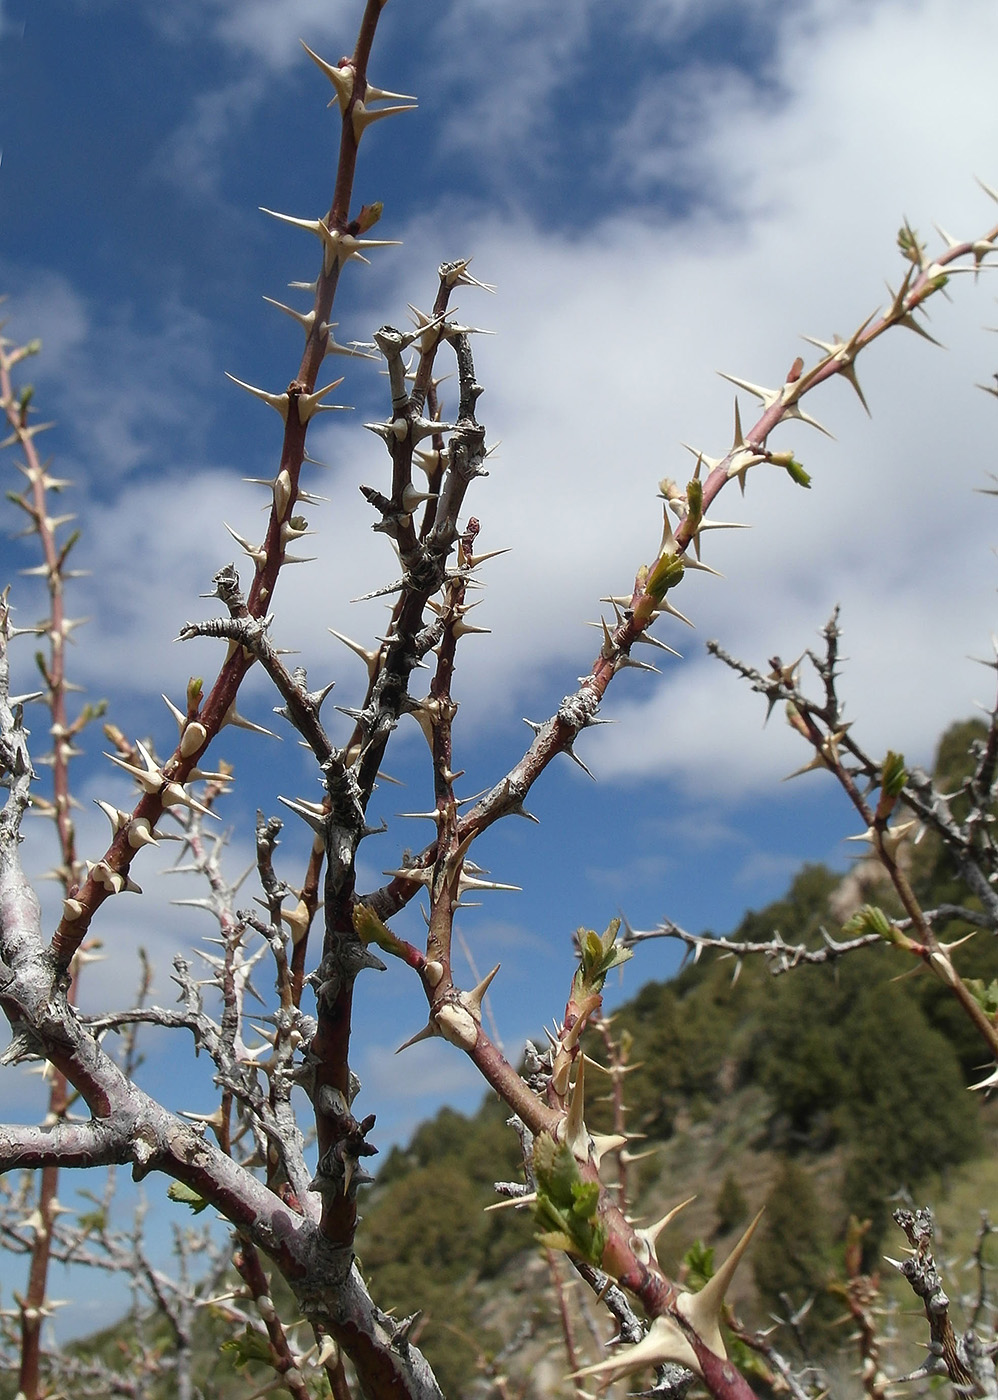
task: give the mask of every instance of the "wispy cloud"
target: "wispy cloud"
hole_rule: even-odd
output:
[[[634,127],[634,112],[651,100],[651,78],[609,129],[623,159],[631,152],[635,198],[627,219],[606,215],[570,237],[523,213],[489,216],[449,195],[445,237],[432,207],[410,221],[407,249],[387,256],[362,293],[382,319],[394,319],[442,256],[474,251],[481,275],[501,284],[498,298],[462,294],[462,313],[501,332],[477,345],[483,416],[503,444],[468,504],[483,520],[483,544],[517,549],[486,568],[491,582],[478,616],[493,638],[469,638],[460,662],[461,732],[552,708],[593,656],[601,594],[628,591],[636,566],[652,557],[660,531],[659,478],[690,473],[681,438],[717,455],[730,443],[732,391],[712,374],[717,368],[776,384],[800,348],[796,333],[845,334],[884,298],[878,273],[891,271],[893,233],[905,209],[924,230],[934,216],[957,232],[984,227],[992,212],[969,175],[989,170],[996,134],[987,57],[998,23],[990,5],[974,3],[957,30],[939,0],[909,6],[886,0],[864,11],[816,6],[782,22],[770,60],[780,101],[750,82],[721,83],[685,127],[683,164],[704,202],[669,218],[657,208],[656,169],[669,180],[675,144],[664,116]],[[806,496],[777,471],[752,473],[745,503],[729,487],[718,513],[755,528],[710,536],[704,555],[733,581],[691,578],[680,592],[698,632],[663,622],[662,635],[693,658],[685,666],[665,660],[665,678],[621,677],[607,710],[638,725],[640,747],[613,729],[581,741],[606,776],[668,773],[692,784],[708,769],[717,792],[741,793],[798,764],[798,751],[776,721],[759,743],[760,714],[731,678],[697,658],[708,634],[761,663],[775,651],[795,656],[840,600],[851,662],[845,687],[865,716],[871,745],[902,742],[925,754],[938,727],[970,703],[975,672],[932,655],[927,635],[963,654],[979,650],[990,629],[990,517],[979,509],[979,444],[991,436],[993,404],[971,386],[989,372],[992,344],[976,328],[988,316],[971,286],[959,284],[932,324],[957,348],[947,358],[908,335],[871,351],[863,380],[876,417],[870,425],[846,386],[831,386],[815,409],[841,437],[835,446],[800,425],[779,432],[814,474]],[[203,385],[212,330],[200,313],[166,300],[141,322],[127,304],[96,309],[55,276],[35,278],[33,313],[55,331],[56,363],[83,455],[121,483],[113,505],[93,522],[101,547],[131,591],[109,600],[92,584],[94,605],[113,603],[114,628],[93,652],[97,672],[112,646],[131,648],[146,677],[166,681],[161,641],[204,588],[205,557],[221,565],[233,552],[214,522],[222,515],[251,536],[258,506],[249,493],[232,500],[229,477],[204,463]],[[350,664],[325,631],[330,624],[364,639],[382,630],[381,603],[351,609],[344,600],[394,578],[398,566],[356,489],[385,471],[380,444],[343,420],[314,437],[337,470],[308,484],[332,497],[310,513],[321,560],[281,580],[275,634],[350,684]],[[234,36],[267,33],[261,10],[216,10]],[[564,29],[565,63],[584,48],[592,18],[586,9]],[[259,456],[245,472],[264,475],[276,440],[262,408]],[[464,137],[486,154],[493,132],[473,122]],[[512,18],[478,16],[512,43]],[[350,384],[376,383],[374,367],[350,366]],[[126,487],[128,473],[155,461],[158,473]],[[479,65],[496,101],[506,80]],[[897,705],[915,677],[920,706]]]

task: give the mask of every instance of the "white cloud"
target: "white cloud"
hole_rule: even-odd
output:
[[[218,13],[216,33],[221,40],[243,51],[268,68],[282,70],[299,60],[300,52],[299,37],[305,38],[312,48],[324,41],[337,42],[344,51],[351,51],[357,20],[357,7],[346,0],[266,0],[215,0]],[[341,55],[338,51],[328,60],[336,63]]]
[[[157,176],[171,181],[190,198],[204,200],[216,199],[223,164],[229,152],[226,143],[238,130],[267,90],[265,76],[257,71],[217,89],[198,94],[188,115],[168,137],[157,156],[154,167]]]
[[[996,128],[987,75],[998,18],[982,5],[959,31],[945,24],[945,6],[884,4],[873,14],[812,12],[810,29],[790,24],[774,61],[781,103],[746,88],[711,90],[710,121],[689,124],[685,163],[701,186],[728,191],[721,220],[697,209],[679,226],[635,209],[631,224],[606,221],[572,240],[523,218],[468,217],[460,249],[475,250],[479,274],[500,284],[500,296],[470,316],[500,329],[500,337],[478,345],[482,415],[504,445],[472,502],[488,545],[517,544],[509,562],[498,560],[480,617],[496,629],[492,642],[467,649],[459,679],[475,690],[462,715],[494,713],[503,692],[515,707],[521,682],[555,666],[564,687],[594,649],[577,626],[604,590],[626,591],[637,564],[650,557],[658,531],[653,485],[662,474],[684,477],[692,464],[674,445],[681,437],[719,455],[730,442],[731,391],[712,376],[716,366],[764,383],[777,384],[801,346],[796,333],[846,334],[884,298],[878,272],[901,278],[892,236],[905,210],[923,231],[934,217],[957,233],[982,231],[994,214],[970,178],[992,161]],[[759,663],[777,649],[793,656],[841,599],[849,665],[842,687],[866,719],[870,746],[905,743],[924,757],[939,726],[969,707],[974,675],[959,657],[982,646],[991,627],[991,514],[972,493],[991,461],[979,448],[993,437],[993,404],[972,386],[989,375],[994,348],[978,330],[990,309],[968,279],[956,279],[953,306],[933,305],[933,329],[955,349],[946,355],[896,331],[859,368],[875,417],[870,426],[848,388],[833,386],[813,396],[814,411],[841,436],[833,446],[799,424],[780,430],[773,445],[792,446],[815,476],[808,496],[779,474],[753,475],[744,505],[732,486],[719,506],[721,517],[753,521],[753,531],[711,536],[705,553],[732,581],[692,580],[678,599],[700,628]],[[626,724],[592,741],[602,771],[695,773],[694,750],[722,790],[745,791],[793,755],[781,736],[774,761],[758,740],[758,713],[715,668],[667,663],[668,675],[650,699],[623,701]],[[411,230],[407,267],[443,251],[430,216]],[[699,642],[679,626],[659,624],[669,641],[694,654]],[[649,168],[656,158],[654,129],[639,156]],[[461,222],[448,210],[452,241]]]
[[[496,299],[462,291],[461,315],[500,331],[476,343],[484,420],[502,444],[467,503],[483,522],[482,546],[515,548],[484,571],[490,583],[477,617],[494,635],[466,640],[457,667],[463,731],[552,708],[593,656],[600,595],[628,591],[636,567],[651,558],[660,532],[659,477],[690,473],[680,438],[719,455],[730,443],[731,393],[714,368],[777,384],[801,346],[797,333],[845,334],[883,299],[880,273],[900,274],[892,236],[905,210],[922,230],[935,218],[957,233],[985,228],[992,210],[969,177],[992,161],[996,131],[987,71],[998,17],[978,3],[962,29],[947,27],[941,0],[914,5],[884,2],[872,10],[814,8],[784,23],[771,63],[780,101],[746,85],[712,88],[698,120],[683,127],[691,188],[728,192],[719,217],[712,199],[679,221],[656,214],[654,198],[571,236],[539,227],[526,214],[485,215],[449,201],[444,222],[430,211],[410,226],[406,250],[388,255],[364,290],[383,319],[393,319],[440,259],[473,250],[476,271],[501,287]],[[753,522],[753,530],[711,534],[704,553],[729,579],[689,578],[678,599],[699,630],[661,623],[656,630],[692,658],[683,665],[665,659],[665,678],[620,677],[606,709],[633,723],[583,740],[604,777],[671,772],[692,784],[708,769],[718,792],[744,793],[800,759],[777,723],[759,743],[760,709],[717,667],[700,660],[701,641],[711,634],[752,662],[796,654],[841,600],[849,664],[843,684],[871,747],[902,743],[925,757],[937,728],[969,706],[976,674],[959,659],[982,648],[990,631],[992,514],[972,492],[992,462],[979,448],[993,437],[993,402],[971,386],[989,375],[994,344],[977,329],[992,311],[966,277],[933,312],[933,328],[955,349],[945,355],[898,331],[863,357],[859,370],[875,416],[870,425],[848,387],[833,385],[813,395],[814,410],[840,437],[833,445],[800,424],[778,430],[773,445],[793,447],[815,478],[807,494],[778,472],[753,472],[744,504],[732,484],[717,508],[722,518]],[[90,590],[100,629],[87,673],[92,682],[115,653],[132,659],[125,684],[169,689],[196,663],[163,651],[213,570],[236,552],[216,523],[223,518],[252,537],[258,502],[221,472],[201,469],[130,485],[88,523],[93,555],[114,565]],[[315,436],[315,451],[338,466],[307,483],[333,499],[309,512],[320,562],[287,573],[276,599],[278,641],[301,649],[316,681],[339,674],[341,704],[362,671],[327,635],[330,624],[366,642],[384,626],[381,601],[350,608],[345,600],[394,579],[398,566],[356,486],[384,483],[384,449],[356,423],[341,419]],[[93,312],[70,293],[60,371],[79,378],[69,406],[118,473],[148,459],[157,426],[184,431],[208,329],[194,311],[166,308],[163,334],[148,344],[123,316],[102,316],[93,368]],[[621,115],[616,142],[648,183],[674,156],[670,132],[650,121],[644,133]],[[38,307],[51,321],[58,298],[39,282]],[[344,393],[374,377],[374,367],[353,366]],[[582,44],[586,26],[580,18],[566,42]],[[492,134],[468,129],[486,153]],[[917,686],[919,706],[902,703]]]

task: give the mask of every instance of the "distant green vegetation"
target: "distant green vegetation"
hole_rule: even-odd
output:
[[[851,955],[833,967],[804,967],[774,979],[761,960],[747,959],[733,979],[734,962],[706,956],[667,982],[646,984],[614,1017],[614,1033],[633,1036],[626,1090],[629,1129],[667,1142],[684,1124],[708,1121],[722,1099],[752,1085],[764,1089],[769,1111],[761,1139],[752,1146],[778,1154],[765,1222],[752,1251],[760,1316],[817,1295],[805,1331],[813,1342],[843,1308],[824,1289],[838,1264],[849,1216],[870,1220],[864,1248],[872,1264],[889,1224],[890,1197],[971,1157],[980,1144],[979,1105],[963,1086],[978,1077],[984,1049],[947,990],[898,950],[886,945]],[[473,1285],[486,1281],[530,1241],[533,1225],[523,1212],[482,1213],[495,1178],[517,1176],[518,1141],[504,1124],[505,1111],[492,1100],[470,1119],[446,1109],[418,1130],[406,1151],[393,1150],[381,1172],[357,1244],[373,1289],[404,1312],[422,1306],[428,1319],[421,1341],[449,1394],[467,1393],[478,1356],[499,1340],[475,1326]],[[765,942],[777,929],[788,942],[818,945],[822,931],[842,935],[832,908],[842,877],[821,865],[803,867],[781,900],[745,915],[732,937]],[[926,908],[944,901],[973,905],[934,839],[926,837],[912,856],[912,880]],[[950,791],[967,770],[967,745],[984,727],[971,720],[948,731],[939,748],[937,775]],[[959,951],[960,969],[987,982],[998,975],[998,948],[992,935],[981,933]],[[733,1160],[716,1202],[716,1230],[722,1232],[742,1222],[748,1211]],[[835,1203],[817,1199],[811,1178],[813,1166],[836,1161]],[[594,1101],[586,1114],[591,1130],[610,1130],[609,1105]],[[595,1058],[603,1057],[603,1044],[592,1034],[585,1048]],[[889,889],[877,898],[887,912],[897,912]],[[970,931],[953,924],[944,931],[948,939]],[[673,1201],[692,1184],[676,1181]]]
[[[947,989],[897,949],[885,945],[848,956],[833,967],[805,968],[773,978],[761,960],[734,961],[706,956],[667,982],[650,982],[614,1015],[613,1034],[631,1036],[626,1092],[629,1129],[644,1133],[663,1161],[682,1160],[673,1150],[698,1132],[705,1141],[691,1180],[679,1171],[656,1187],[667,1199],[638,1198],[645,1219],[697,1190],[708,1201],[702,1246],[688,1256],[708,1258],[716,1240],[719,1259],[764,1197],[767,1209],[751,1253],[755,1292],[748,1308],[756,1324],[814,1298],[801,1333],[816,1352],[841,1344],[841,1301],[826,1286],[841,1269],[843,1243],[850,1216],[870,1221],[864,1244],[870,1267],[882,1251],[892,1196],[970,1159],[981,1145],[980,1102],[962,1087],[978,1078],[985,1053]],[[497,1300],[522,1287],[524,1262],[536,1257],[535,1224],[529,1211],[487,1212],[496,1179],[521,1179],[519,1140],[506,1124],[507,1110],[490,1095],[471,1117],[446,1108],[417,1129],[406,1149],[392,1149],[362,1205],[357,1258],[379,1304],[401,1317],[421,1311],[411,1334],[428,1355],[448,1397],[470,1396],[487,1363],[525,1317],[552,1327],[552,1300],[523,1291],[501,1320]],[[765,942],[778,929],[786,941],[819,944],[822,930],[841,935],[833,910],[843,877],[820,865],[803,867],[781,900],[744,916],[733,937]],[[911,879],[925,908],[946,901],[974,906],[934,838],[927,837],[913,851]],[[245,1394],[245,1381],[218,1349],[226,1334],[223,1323],[200,1314],[197,1379],[214,1396]],[[940,745],[936,774],[950,791],[967,770],[967,745],[984,727],[972,720],[948,730]],[[988,984],[998,976],[998,945],[991,934],[979,933],[957,954],[962,973]],[[123,1365],[138,1328],[128,1320],[77,1347]],[[610,1130],[610,1109],[593,1084],[587,1119],[592,1131]],[[744,1125],[742,1136],[710,1137],[723,1105]],[[591,1033],[585,1047],[594,1058],[606,1059],[602,1041]],[[971,930],[951,922],[943,936],[957,939]],[[744,1164],[752,1154],[756,1176],[749,1192]],[[896,912],[886,891],[875,897],[888,912]],[[265,1369],[254,1363],[253,1380],[265,1383]],[[740,1120],[730,1105],[753,1104]],[[769,1163],[760,1186],[759,1162]]]

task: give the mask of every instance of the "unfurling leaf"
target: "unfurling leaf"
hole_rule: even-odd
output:
[[[358,232],[362,233],[367,231],[371,228],[380,220],[383,210],[383,201],[375,201],[371,203],[363,205],[357,218]]]
[[[179,1181],[174,1181],[169,1185],[167,1193],[169,1199],[182,1204],[189,1206],[193,1214],[197,1215],[204,1211],[211,1203],[192,1188]]]
[[[843,933],[848,937],[855,937],[867,933],[874,933],[888,941],[895,942],[897,938],[897,933],[888,917],[878,906],[864,905],[843,925]]]
[[[682,558],[674,554],[662,554],[648,575],[645,587],[648,594],[658,602],[668,590],[676,586],[682,579],[685,567]]]
[[[532,1164],[537,1186],[535,1217],[542,1229],[537,1238],[542,1245],[571,1253],[598,1266],[601,1261],[606,1242],[605,1228],[597,1215],[600,1189],[598,1183],[583,1180],[576,1160],[568,1143],[557,1143],[550,1133],[541,1133],[534,1140]]]
[[[221,1343],[220,1350],[230,1353],[234,1365],[239,1366],[255,1361],[269,1365],[273,1365],[273,1354],[267,1337],[247,1323],[244,1332]]]
[[[691,1292],[699,1291],[713,1277],[715,1270],[715,1250],[713,1246],[709,1246],[697,1239],[690,1246],[683,1257],[684,1275],[684,1284]]]
[[[593,995],[601,993],[607,973],[632,957],[632,951],[619,945],[616,941],[620,926],[620,919],[613,919],[601,936],[593,930],[579,929],[577,933],[581,965],[574,978],[573,997],[580,1002]]]
[[[998,1017],[998,979],[993,979],[989,985],[985,985],[982,979],[964,979],[964,984],[975,1000],[987,1014],[993,1018]]]
[[[802,464],[792,457],[789,461],[784,464],[788,474],[795,483],[806,489],[810,489],[811,483],[811,477],[805,470]]]
[[[907,780],[907,773],[905,769],[903,755],[888,751],[882,767],[881,780],[881,786],[883,791],[893,798],[898,797],[902,791]]]

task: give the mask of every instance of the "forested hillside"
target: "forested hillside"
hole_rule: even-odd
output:
[[[614,1154],[635,1221],[647,1224],[690,1196],[697,1197],[656,1241],[660,1259],[689,1284],[723,1258],[758,1207],[767,1207],[751,1253],[729,1296],[739,1317],[751,1329],[814,1301],[794,1329],[782,1328],[781,1346],[822,1358],[832,1371],[853,1369],[843,1291],[849,1243],[852,1269],[877,1270],[882,1255],[903,1250],[889,1215],[899,1192],[937,1209],[949,1258],[970,1255],[981,1209],[998,1199],[998,1112],[966,1087],[978,1079],[982,1054],[975,1034],[939,982],[912,969],[912,961],[887,944],[850,954],[831,967],[802,967],[774,978],[761,959],[705,955],[667,982],[649,982],[585,1040],[590,1060],[616,1068],[601,1096],[594,1067],[586,1120],[593,1133],[612,1133],[623,1120],[634,1140]],[[496,1209],[495,1181],[522,1181],[521,1147],[501,1104],[490,1095],[471,1118],[446,1107],[388,1154],[364,1199],[357,1248],[364,1274],[399,1318],[417,1314],[411,1328],[451,1397],[499,1393],[508,1400],[567,1392],[566,1320],[576,1365],[594,1357],[592,1335],[606,1336],[606,1324],[571,1286],[569,1267],[538,1247],[532,1209]],[[781,900],[743,917],[731,942],[766,941],[778,930],[788,943],[820,944],[823,931],[837,938],[860,901],[894,908],[871,863],[860,863],[844,875],[815,864],[802,868]],[[252,1360],[252,1338],[223,1341],[230,1331],[209,1312],[199,1314],[199,1381],[218,1397],[239,1396],[267,1369]],[[934,839],[928,835],[907,851],[911,878],[925,907],[974,902],[953,878]],[[935,775],[951,788],[966,770],[968,744],[983,727],[972,721],[951,727],[940,743]],[[982,932],[963,949],[963,966],[985,999],[998,993],[998,947]],[[138,1342],[129,1320],[79,1347],[96,1350],[112,1365]],[[893,1273],[883,1283],[901,1311],[912,1303]],[[142,1327],[145,1342],[170,1347],[169,1336]],[[948,941],[972,931],[953,922],[940,928]],[[728,1338],[738,1363],[752,1367],[753,1357]]]
[[[886,945],[856,952],[831,967],[803,967],[774,978],[761,960],[705,956],[667,982],[650,982],[614,1014],[608,1033],[589,1033],[586,1049],[593,1060],[608,1063],[608,1040],[628,1069],[622,1077],[627,1131],[644,1136],[624,1153],[628,1196],[645,1222],[693,1194],[698,1199],[659,1240],[660,1257],[675,1269],[695,1240],[724,1249],[760,1204],[768,1207],[737,1302],[753,1325],[815,1297],[804,1330],[808,1343],[827,1355],[845,1343],[842,1299],[836,1291],[850,1218],[869,1222],[861,1241],[863,1267],[873,1270],[888,1243],[894,1196],[931,1189],[934,1204],[944,1203],[956,1168],[967,1163],[964,1191],[982,1208],[995,1199],[995,1116],[965,1087],[978,1079],[982,1053],[975,1033],[939,981],[918,973],[897,950]],[[493,1181],[518,1178],[520,1147],[500,1104],[490,1098],[470,1122],[447,1108],[419,1128],[406,1148],[389,1154],[368,1200],[357,1243],[364,1269],[401,1315],[421,1301],[420,1340],[450,1393],[468,1393],[471,1380],[488,1372],[490,1355],[501,1353],[532,1306],[525,1283],[539,1265],[523,1255],[536,1228],[529,1210],[486,1211],[496,1200]],[[819,944],[823,930],[837,938],[859,900],[874,900],[891,912],[890,891],[876,885],[872,868],[858,867],[844,876],[816,864],[800,870],[783,899],[744,916],[732,941],[766,941],[777,929],[789,943]],[[909,851],[911,877],[925,908],[956,901],[974,907],[945,865],[935,842],[927,836]],[[935,772],[948,786],[962,776],[976,721],[954,726],[941,741]],[[998,951],[989,935],[979,933],[962,952],[968,976],[998,988]],[[567,1371],[553,1303],[531,1323],[549,1348]],[[612,1094],[587,1110],[592,1131],[614,1131]],[[941,930],[948,941],[972,931],[953,922]],[[514,1291],[513,1306],[496,1301],[501,1290]]]

